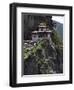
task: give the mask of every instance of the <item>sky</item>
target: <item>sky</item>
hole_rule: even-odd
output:
[[[64,16],[52,16],[52,20],[58,21],[59,22],[63,24],[64,22]]]

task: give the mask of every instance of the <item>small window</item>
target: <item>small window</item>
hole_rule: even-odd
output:
[[[37,35],[32,36],[35,38],[36,36]]]

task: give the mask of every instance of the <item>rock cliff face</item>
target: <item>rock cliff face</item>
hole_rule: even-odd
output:
[[[52,21],[52,16],[46,15],[42,14],[44,15],[40,14],[42,15],[36,14],[22,14],[22,18],[23,16],[22,21],[22,26],[23,28],[22,29],[24,32],[23,31],[24,35],[24,39],[27,40],[31,40],[32,39],[31,34],[31,33],[33,30],[37,30],[38,24],[42,22],[44,22],[48,25],[51,30],[52,28],[52,24],[53,26]]]

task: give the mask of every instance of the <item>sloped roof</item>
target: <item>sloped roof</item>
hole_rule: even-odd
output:
[[[51,33],[53,31],[48,30],[50,31],[32,31],[32,34],[41,33],[45,33],[43,32],[47,33]]]
[[[46,23],[41,23],[37,26],[40,27],[47,27]]]

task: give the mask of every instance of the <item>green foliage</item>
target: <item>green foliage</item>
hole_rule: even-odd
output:
[[[54,42],[55,45],[60,46],[61,45],[62,47],[63,43],[58,33],[54,30],[53,31],[51,37],[53,42]]]
[[[30,54],[31,55],[32,53],[32,55],[36,55],[37,56],[38,54],[39,57],[42,56],[41,53],[43,48],[47,46],[46,45],[45,46],[46,42],[42,40],[43,41],[38,42],[36,46],[33,46],[33,48],[25,48],[24,51],[24,59],[28,58]]]

